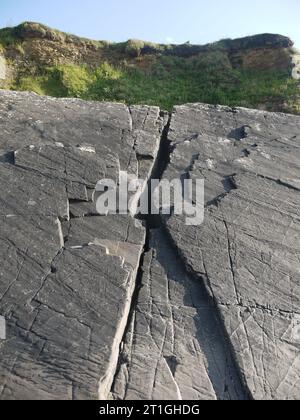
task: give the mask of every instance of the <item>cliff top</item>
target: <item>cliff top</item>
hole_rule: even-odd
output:
[[[300,66],[291,39],[277,34],[262,34],[236,39],[227,39],[204,45],[193,45],[189,43],[178,45],[159,44],[133,39],[118,43],[91,40],[62,32],[34,22],[26,22],[16,27],[0,29],[0,87],[13,90],[32,91],[39,94],[60,97],[76,97],[89,100],[99,100],[123,102],[127,104],[138,104],[157,105],[164,109],[170,110],[176,105],[193,102],[260,108],[272,111],[299,112],[299,81],[294,79],[298,78]]]
[[[96,41],[80,37],[57,30],[36,22],[25,22],[15,27],[0,29],[0,43],[4,46],[8,46],[16,42],[32,39],[46,39],[44,40],[82,45],[93,48],[102,48],[115,49],[130,55],[142,55],[160,53],[160,54],[187,57],[204,52],[215,50],[231,51],[252,49],[259,48],[291,48],[294,44],[290,38],[277,34],[261,34],[235,39],[224,39],[220,41],[203,45],[195,45],[188,43],[179,45],[171,44],[160,44],[134,39],[119,43],[114,43],[107,41]]]

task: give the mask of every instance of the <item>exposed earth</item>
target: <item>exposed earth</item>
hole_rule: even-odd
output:
[[[300,113],[300,83],[298,75],[299,53],[293,46],[293,41],[284,36],[276,34],[261,34],[238,39],[226,39],[206,45],[194,45],[187,43],[180,45],[156,44],[139,40],[129,40],[125,42],[117,43],[90,40],[67,34],[38,23],[26,22],[16,27],[0,29],[0,87],[20,91],[32,91],[39,94],[57,97],[76,97],[87,100],[100,100],[122,102],[128,105],[138,104],[156,106],[171,112],[175,105],[198,102],[231,106],[240,106],[277,112]]]

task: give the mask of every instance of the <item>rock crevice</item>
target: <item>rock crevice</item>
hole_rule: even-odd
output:
[[[31,94],[0,91],[0,219],[0,315],[6,318],[7,340],[0,340],[0,399],[122,399],[205,400],[298,399],[300,366],[299,353],[300,310],[299,245],[299,182],[300,118],[296,116],[197,104],[178,106],[170,117],[155,107],[89,102],[41,97]],[[140,197],[151,179],[205,179],[205,219],[201,226],[186,226],[184,216],[99,215],[96,210],[97,192],[94,187],[100,179],[109,178],[118,182],[120,170],[145,180],[139,191]],[[137,209],[138,197],[132,207]]]
[[[0,146],[2,155],[13,154],[13,160],[3,159],[0,166],[2,190],[0,195],[1,211],[1,314],[6,318],[8,339],[1,343],[1,399],[107,399],[112,384],[119,355],[119,348],[127,322],[138,269],[145,242],[146,230],[142,223],[128,215],[97,215],[95,204],[95,186],[100,179],[109,178],[117,182],[120,170],[128,170],[137,177],[148,179],[155,164],[164,123],[157,107],[133,107],[130,112],[125,105],[87,103],[76,100],[56,100],[29,94],[1,93],[1,123],[3,127]]]

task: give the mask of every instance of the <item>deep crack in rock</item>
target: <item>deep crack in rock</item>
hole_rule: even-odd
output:
[[[267,399],[297,399],[299,395],[299,331],[300,327],[299,262],[299,169],[299,117],[251,110],[194,104],[176,107],[171,117],[154,107],[133,106],[44,98],[31,94],[1,91],[0,177],[2,187],[0,193],[1,226],[0,239],[0,314],[6,317],[8,340],[0,342],[0,399],[105,399],[111,396],[116,399],[226,400]],[[139,194],[151,179],[205,179],[205,220],[201,226],[185,226],[184,216],[98,215],[95,208],[97,197],[94,187],[98,179],[109,178],[117,181],[121,169],[146,180]]]

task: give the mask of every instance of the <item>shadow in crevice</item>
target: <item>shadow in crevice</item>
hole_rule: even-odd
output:
[[[231,139],[235,140],[240,141],[248,137],[249,129],[250,131],[251,127],[247,125],[244,125],[244,126],[234,129],[228,134],[228,138]]]
[[[233,357],[232,351],[221,323],[215,303],[208,293],[204,281],[199,278],[195,278],[192,274],[188,274],[182,261],[164,228],[160,228],[151,232],[150,248],[155,250],[155,258],[166,274],[170,283],[176,288],[176,284],[180,284],[184,294],[182,297],[182,306],[196,309],[196,314],[193,319],[196,330],[196,337],[206,362],[206,370],[215,393],[218,400],[247,400],[251,399],[248,391],[242,382],[237,365]],[[167,357],[166,360],[172,372],[175,373],[181,360],[180,354],[172,354]],[[184,337],[179,337],[178,340],[184,340]],[[193,366],[193,369],[197,370],[197,366]]]
[[[0,156],[0,163],[7,163],[13,165],[15,164],[15,157],[14,152],[8,152]]]

